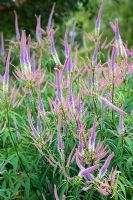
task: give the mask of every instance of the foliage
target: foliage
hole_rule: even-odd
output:
[[[8,41],[8,55],[5,51],[3,44],[3,38],[1,38],[0,54],[1,52],[0,67],[0,152],[0,199],[25,199],[29,200],[44,199],[68,200],[77,199],[95,199],[104,200],[112,198],[116,200],[121,199],[131,200],[133,188],[133,144],[132,137],[133,129],[132,125],[133,115],[133,92],[132,88],[133,80],[133,51],[126,46],[121,37],[119,30],[118,20],[111,24],[113,36],[112,40],[105,40],[105,35],[101,34],[101,30],[105,25],[100,26],[103,4],[102,2],[96,22],[95,30],[90,33],[84,33],[85,41],[78,43],[78,34],[76,34],[74,21],[67,24],[63,45],[59,44],[62,48],[56,49],[56,43],[60,43],[52,24],[52,11],[48,23],[49,24],[45,30],[41,29],[40,18],[37,16],[36,35],[34,40],[26,36],[26,31],[23,30],[20,38],[18,26],[16,22],[16,39]]]

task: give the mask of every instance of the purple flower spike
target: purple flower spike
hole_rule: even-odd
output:
[[[73,96],[72,87],[72,78],[70,77],[69,91],[68,102],[70,107],[70,111],[72,108],[73,112],[75,112],[75,108]]]
[[[3,92],[7,92],[6,93],[8,92],[9,78],[9,73],[10,61],[11,53],[11,49],[10,47],[8,54],[6,62],[6,66],[5,73],[3,79]]]
[[[30,55],[32,43],[31,40],[31,36],[29,34],[28,39],[28,43],[27,48],[28,58],[30,62],[30,58],[31,56]]]
[[[56,70],[56,84],[57,96],[57,100],[60,102],[62,102],[62,92],[61,79],[61,73],[57,68]]]
[[[28,54],[28,51],[26,45],[26,35],[25,30],[22,31],[21,40],[20,55],[20,63],[22,72],[24,72],[27,76],[27,72],[31,72],[31,66]]]
[[[123,115],[120,115],[119,123],[118,130],[119,134],[123,134],[125,132],[124,123],[124,119]]]
[[[24,70],[23,68],[25,63],[25,58],[26,44],[26,34],[24,30],[23,29],[21,37],[21,41],[20,54],[20,62],[22,69],[23,72]]]
[[[18,18],[17,13],[18,12],[14,11],[15,19],[15,24],[16,36],[16,40],[19,41],[20,39],[20,34],[18,24]]]
[[[67,61],[66,66],[66,68],[67,72],[71,73],[73,68],[72,58],[71,51],[71,44],[69,47],[69,52]]]
[[[39,17],[35,17],[37,18],[36,31],[36,39],[39,43],[40,42],[42,38],[41,25],[41,15],[37,16]]]
[[[35,138],[39,138],[40,136],[38,132],[35,128],[33,124],[33,121],[31,117],[31,113],[29,111],[28,114],[28,118],[31,130],[32,130],[32,133]]]
[[[50,35],[50,41],[51,51],[51,55],[52,55],[56,65],[61,65],[57,52],[55,48],[54,38],[54,34],[53,30],[51,30]]]
[[[96,45],[95,46],[94,53],[92,59],[92,64],[94,67],[97,63],[97,58],[99,46],[100,41],[101,37],[102,36],[100,36],[97,41]]]
[[[0,49],[0,53],[3,57],[5,53],[4,42],[4,38],[3,31],[0,35],[1,43]]]
[[[61,125],[59,121],[58,124],[58,128],[57,126],[58,131],[57,129],[58,133],[58,148],[59,150],[63,150],[62,136],[60,130],[61,126],[60,128]]]
[[[37,128],[38,132],[40,130],[42,130],[42,123],[40,118],[40,114],[38,114],[37,119]]]
[[[84,169],[79,172],[79,176],[82,177],[92,180],[94,179],[94,177],[90,172],[94,171],[94,170],[98,169],[98,166],[100,165],[96,164],[86,169]]]
[[[43,104],[41,97],[40,92],[38,92],[38,110],[41,115],[45,115],[45,112]]]
[[[52,7],[52,8],[49,18],[47,27],[47,31],[46,29],[48,36],[52,28],[52,18],[54,13],[55,5],[57,3],[54,3]]]
[[[123,44],[123,42],[121,38],[119,29],[118,18],[117,20],[116,18],[115,23],[114,25],[111,21],[110,23],[111,27],[113,30],[115,34],[115,42],[116,48],[117,56],[118,58],[120,52],[121,56],[127,58],[127,55],[126,50]]]
[[[95,146],[96,132],[96,119],[94,119],[93,126],[91,129],[90,134],[88,147],[90,152],[94,152]]]
[[[100,102],[111,108],[122,115],[126,115],[126,112],[121,109],[117,107],[106,99],[107,98],[101,97],[99,99]]]
[[[78,152],[79,155],[82,156],[84,155],[84,145],[83,140],[82,133],[79,133],[79,139]]]
[[[99,34],[100,30],[101,20],[101,16],[104,5],[104,0],[102,0],[102,3],[99,10],[97,19],[96,20],[95,28],[95,32]]]
[[[112,152],[107,158],[105,162],[98,175],[100,178],[104,176],[111,161],[114,156],[114,152]]]
[[[81,170],[85,169],[80,162],[79,157],[79,153],[77,148],[76,150],[76,163],[80,170],[83,171]]]

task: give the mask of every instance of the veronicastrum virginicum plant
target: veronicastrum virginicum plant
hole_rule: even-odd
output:
[[[114,39],[108,43],[106,38],[102,43],[104,35],[101,31],[101,19],[104,6],[104,0],[103,0],[98,13],[95,26],[95,33],[87,36],[94,44],[94,52],[89,57],[87,50],[85,53],[88,59],[87,61],[80,57],[80,48],[76,42],[76,26],[77,20],[74,21],[71,33],[68,26],[65,31],[63,56],[64,60],[60,58],[55,43],[56,30],[53,29],[53,20],[55,5],[53,5],[46,30],[41,27],[41,16],[36,16],[36,41],[26,36],[26,31],[22,30],[21,35],[19,30],[17,13],[14,11],[15,19],[16,41],[11,41],[7,59],[5,55],[3,35],[1,33],[1,43],[0,52],[3,63],[5,63],[4,74],[0,76],[0,83],[3,89],[0,91],[1,105],[1,110],[0,123],[3,146],[6,150],[11,148],[14,154],[15,165],[12,159],[6,159],[2,162],[2,186],[5,190],[5,181],[8,186],[8,181],[14,183],[12,179],[8,180],[6,176],[8,172],[17,173],[19,178],[14,179],[18,185],[18,190],[13,194],[11,191],[6,198],[23,198],[21,197],[36,199],[94,199],[98,198],[106,200],[106,196],[118,199],[130,198],[132,189],[131,180],[130,169],[126,170],[126,164],[131,165],[132,161],[131,156],[133,151],[130,149],[131,131],[129,124],[132,118],[129,111],[125,110],[126,106],[126,101],[118,90],[124,85],[128,85],[127,77],[133,73],[132,66],[132,50],[128,49],[122,40],[119,29],[118,18],[114,23],[110,23],[112,29],[114,33]],[[106,61],[103,62],[100,58],[100,52],[105,49],[107,53]],[[17,49],[19,53],[16,58],[18,65],[14,67],[13,59]],[[52,72],[46,67],[52,65]],[[131,188],[126,192],[125,185]],[[9,153],[3,150],[4,155]],[[127,118],[130,119],[128,123],[123,122],[127,122]],[[131,181],[126,180],[127,176]]]

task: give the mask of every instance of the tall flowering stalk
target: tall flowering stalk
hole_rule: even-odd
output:
[[[90,134],[88,145],[88,148],[90,152],[94,152],[95,148],[95,144],[96,134],[96,119],[94,119],[93,126],[91,129]]]
[[[52,7],[52,9],[49,17],[47,26],[46,31],[48,35],[49,35],[52,29],[52,18],[54,13],[55,7],[55,2]]]
[[[115,62],[117,56],[116,53],[116,47],[113,47],[112,54],[111,64],[112,74],[112,104],[114,104],[114,94],[115,90],[114,92],[115,88],[115,82],[114,84],[115,78],[115,73],[114,75],[115,65],[116,65]],[[114,124],[114,113],[112,109],[112,120]]]
[[[63,149],[63,145],[61,131],[61,120],[59,118],[58,120],[57,130],[58,134],[57,132],[58,136],[58,150],[62,151]]]
[[[114,25],[112,22],[110,24],[115,34],[115,44],[117,51],[117,55],[118,57],[120,53],[122,57],[127,58],[127,54],[125,48],[123,44],[123,41],[122,41],[119,29],[118,18],[117,20],[116,18],[115,23]]]
[[[31,70],[31,66],[29,58],[28,53],[26,42],[26,34],[24,29],[22,32],[21,39],[20,54],[20,63],[22,72],[26,75],[29,74],[30,76]]]
[[[62,79],[61,72],[61,71],[57,69],[55,69],[56,77],[56,104],[57,106],[61,103],[63,99],[62,92],[62,82],[61,77]]]
[[[50,40],[51,54],[52,56],[56,65],[58,66],[61,65],[57,52],[55,47],[54,36],[54,32],[52,29],[50,32]]]
[[[31,114],[28,110],[28,118],[31,130],[33,135],[36,139],[40,137],[39,133],[36,129],[33,124],[33,120],[31,116]]]
[[[31,62],[31,52],[32,42],[30,34],[28,37],[27,50],[27,51],[29,62]]]
[[[103,34],[101,33],[97,40],[97,43],[96,41],[94,52],[92,58],[92,65],[94,68],[97,64],[98,51],[101,38]]]
[[[72,86],[72,77],[70,77],[69,86],[68,98],[68,102],[70,110],[74,113],[75,113],[75,107],[73,95]]]
[[[6,93],[8,93],[9,87],[9,73],[10,61],[11,53],[11,49],[10,47],[7,58],[6,63],[5,73],[3,79],[3,91],[4,95]]]
[[[102,3],[100,7],[96,21],[95,26],[95,31],[96,35],[99,35],[100,32],[101,20],[102,11],[104,6],[104,0],[102,0]]]

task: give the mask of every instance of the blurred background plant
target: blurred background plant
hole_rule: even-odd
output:
[[[81,36],[83,30],[89,32],[93,31],[93,29],[96,17],[101,0],[63,0],[65,1],[59,0],[18,0],[0,0],[0,32],[4,32],[6,39],[8,39],[15,36],[14,25],[14,15],[13,10],[17,11],[19,19],[19,25],[21,30],[24,29],[34,37],[34,32],[36,23],[35,14],[38,15],[40,14],[42,17],[42,28],[46,27],[48,17],[52,6],[55,1],[56,3],[56,8],[54,14],[54,23],[57,28],[58,26],[60,30],[58,34],[64,34],[66,24],[72,25],[74,19],[77,18],[77,30],[79,36]],[[132,15],[133,5],[133,0],[105,0],[104,12],[102,18],[103,23],[102,24],[102,30],[105,31],[106,29],[106,35],[108,35],[108,38],[111,38],[113,34],[109,26],[109,21],[114,21],[115,18],[118,17],[120,26],[121,34],[124,41],[128,39],[128,43],[131,47],[133,44],[132,36],[133,28],[133,19]],[[78,38],[81,40],[81,37]]]

